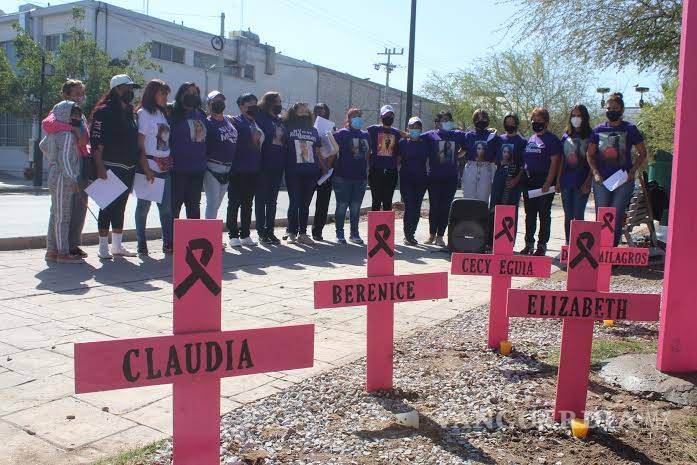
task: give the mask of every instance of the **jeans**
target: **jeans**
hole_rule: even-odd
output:
[[[534,247],[538,216],[540,223],[540,228],[538,238],[538,248],[546,249],[547,244],[550,238],[551,226],[551,210],[554,199],[554,194],[548,194],[533,198],[527,198],[527,190],[531,190],[541,188],[547,177],[546,173],[534,174],[528,178],[526,185],[526,190],[524,196],[524,204],[526,216],[525,221],[526,230],[525,237],[526,246]]]
[[[200,219],[200,205],[203,182],[205,172],[173,172],[173,214],[174,218],[179,218],[182,206],[185,206],[187,219]]]
[[[394,169],[379,169],[371,168],[369,172],[369,183],[371,191],[372,201],[371,211],[387,211],[392,210],[392,204],[394,192],[397,184],[398,172]]]
[[[328,209],[331,197],[332,189],[332,178],[329,178],[322,184],[316,187],[317,196],[316,197],[315,212],[313,221],[312,232],[313,236],[321,237],[322,235],[323,229],[327,221]]]
[[[309,209],[318,177],[317,173],[299,173],[292,171],[286,171],[286,180],[289,197],[288,224],[288,232],[291,234],[306,234],[309,214]]]
[[[208,168],[204,175],[203,184],[204,191],[206,195],[206,200],[205,219],[217,219],[218,211],[227,190],[229,182],[222,184],[220,182],[209,170],[211,170],[215,173],[224,174],[229,173],[231,168],[221,164],[208,162]]]
[[[226,225],[228,229],[230,238],[247,238],[250,234],[251,219],[253,203],[256,190],[258,173],[246,173],[233,171],[228,188],[228,204],[226,220]],[[239,210],[240,222],[239,228],[237,222],[238,212]]]
[[[457,188],[458,181],[457,177],[452,177],[440,178],[428,177],[427,187],[429,196],[429,231],[431,235],[444,236],[448,225],[450,210]]]
[[[281,183],[283,176],[283,169],[271,169],[265,168],[258,174],[255,202],[255,206],[256,228],[260,237],[273,234],[275,223],[277,204],[277,200]]]
[[[154,173],[156,178],[164,179],[164,189],[162,201],[157,204],[159,213],[162,235],[163,246],[170,247],[173,245],[173,224],[172,201],[172,177],[169,171],[164,173]],[[136,232],[139,249],[147,247],[146,230],[146,222],[149,210],[151,206],[151,201],[138,199],[135,214]]]
[[[359,237],[359,231],[358,226],[360,215],[360,210],[367,185],[366,179],[350,179],[341,177],[334,175],[333,186],[336,198],[336,209],[335,213],[336,233],[338,239],[344,239],[344,225],[347,208],[350,214],[350,237]]]
[[[402,174],[400,177],[400,192],[404,201],[404,233],[406,238],[414,238],[420,217],[422,203],[427,187],[426,176],[414,177]]]
[[[596,211],[596,216],[598,207],[614,207],[616,211],[615,238],[614,245],[618,246],[620,242],[622,234],[622,223],[632,197],[634,192],[634,182],[627,182],[619,187],[614,191],[610,191],[601,183],[597,184],[594,180],[593,185],[593,189]]]
[[[585,209],[589,198],[589,194],[584,194],[579,187],[568,187],[566,188],[562,188],[561,193],[563,207],[565,215],[565,239],[567,246],[569,243],[569,238],[571,222],[573,220],[584,220]]]

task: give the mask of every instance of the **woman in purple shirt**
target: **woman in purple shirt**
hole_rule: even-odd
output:
[[[634,124],[624,121],[623,116],[625,106],[621,93],[614,93],[607,99],[606,108],[606,116],[608,121],[595,127],[588,146],[588,162],[594,178],[593,188],[596,210],[600,207],[612,207],[616,208],[615,247],[619,244],[622,233],[622,221],[634,191],[634,181],[636,172],[647,158],[647,152],[642,134]],[[627,170],[628,180],[613,191],[608,190],[603,184],[606,179],[620,170]],[[637,151],[638,155],[633,163],[631,154],[633,146]]]
[[[422,136],[422,120],[417,117],[412,117],[408,122],[408,138],[404,138],[399,141],[400,165],[400,191],[404,201],[404,244],[412,246],[418,245],[415,235],[420,217],[422,201],[427,187],[427,161],[434,151],[434,142],[430,139]]]

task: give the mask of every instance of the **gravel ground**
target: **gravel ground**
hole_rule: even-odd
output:
[[[588,403],[591,432],[585,440],[573,439],[567,427],[553,422],[550,416],[555,394],[556,366],[549,362],[551,352],[559,345],[561,324],[557,320],[512,319],[511,338],[515,345],[513,356],[504,358],[485,347],[487,306],[462,311],[457,317],[398,341],[395,352],[395,389],[373,395],[363,392],[364,360],[318,375],[273,396],[239,408],[222,418],[221,463],[226,465],[297,464],[359,464],[363,465],[500,463],[505,464],[624,464],[693,463],[697,458],[697,426],[690,432],[688,422],[697,420],[695,408],[680,408],[667,403],[630,395],[605,384],[592,372]],[[609,330],[597,324],[594,339],[621,340],[656,340],[657,323],[644,324],[621,324]],[[619,274],[613,278],[613,291],[661,293],[662,273],[644,271],[635,276]],[[395,424],[395,413],[418,410],[421,424],[416,430]],[[557,272],[550,280],[538,281],[536,288],[564,288],[565,273]],[[168,442],[150,463],[170,464],[171,446]]]

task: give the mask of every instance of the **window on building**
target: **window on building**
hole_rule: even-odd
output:
[[[213,65],[218,65],[218,56],[213,55],[200,52],[194,50],[194,66],[205,69],[209,69]],[[240,68],[234,60],[225,59],[224,61],[225,67],[223,72],[226,75],[234,77],[240,77]]]
[[[6,41],[4,42],[0,42],[0,49],[4,50],[5,54],[9,63],[13,70],[15,70],[16,66],[17,57],[16,52],[16,47],[14,41]]]
[[[244,66],[244,72],[243,76],[245,79],[254,80],[255,78],[255,69],[254,65],[249,65],[249,64]]]
[[[54,52],[57,51],[59,46],[61,42],[61,34],[52,34],[44,36],[44,47],[46,51]]]
[[[170,45],[158,42],[151,42],[151,56],[154,58],[183,64],[184,62],[185,49],[183,48]]]

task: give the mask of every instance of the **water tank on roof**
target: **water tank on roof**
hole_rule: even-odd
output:
[[[248,30],[246,31],[236,30],[238,31],[233,31],[229,33],[229,37],[232,38],[243,37],[247,39],[251,40],[257,44],[261,43],[260,42],[260,39],[258,35]]]
[[[26,3],[19,6],[18,11],[21,12],[25,12],[41,8],[37,5],[35,5],[30,3]]]

